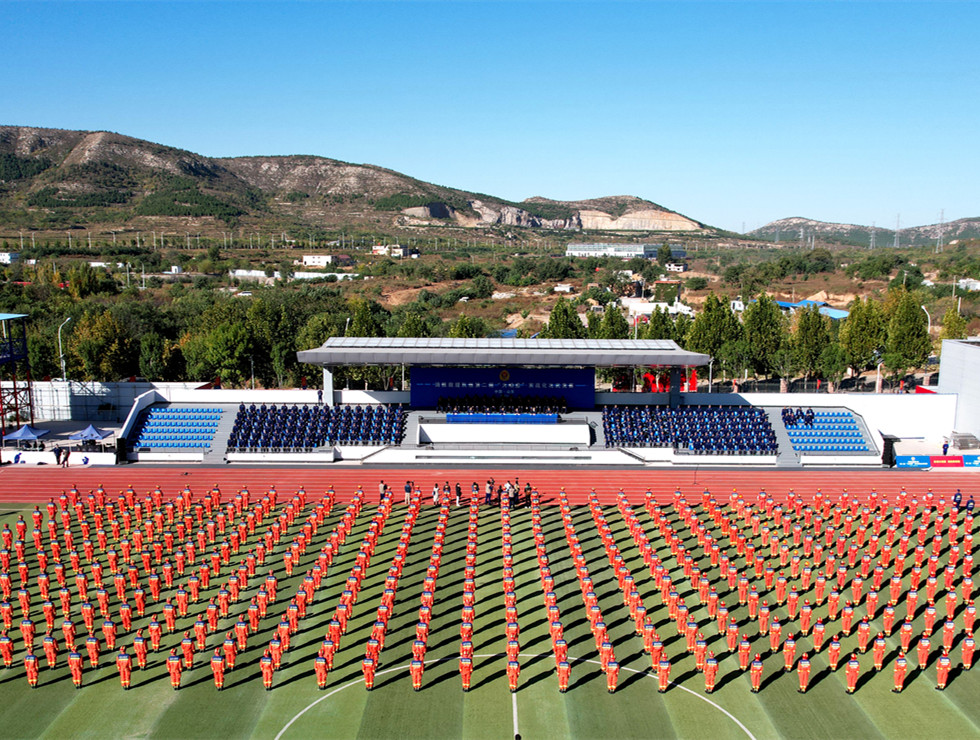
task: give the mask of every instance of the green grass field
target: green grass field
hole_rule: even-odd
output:
[[[796,673],[782,674],[782,655],[766,656],[763,689],[756,695],[686,581],[681,592],[720,660],[719,687],[710,697],[665,608],[615,505],[604,511],[673,663],[671,689],[661,696],[587,506],[575,507],[572,513],[622,672],[616,694],[607,693],[556,504],[543,506],[543,526],[573,667],[569,692],[558,693],[528,509],[513,512],[514,557],[521,630],[522,671],[518,693],[509,693],[506,677],[500,510],[480,508],[473,689],[463,694],[457,668],[467,508],[453,509],[449,520],[422,691],[413,692],[407,669],[422,584],[438,512],[433,506],[423,509],[414,531],[374,690],[367,693],[361,679],[360,662],[406,510],[396,503],[376,550],[325,691],[317,690],[312,663],[377,501],[364,507],[354,530],[327,575],[269,692],[263,689],[257,662],[286,603],[281,597],[218,693],[203,652],[177,692],[170,688],[164,657],[199,613],[193,609],[143,671],[134,671],[133,690],[122,692],[111,655],[103,654],[103,668],[85,671],[84,687],[77,691],[70,681],[62,643],[59,668],[48,670],[39,647],[40,686],[32,691],[25,680],[19,635],[14,668],[0,671],[0,736],[5,738],[122,737],[187,738],[239,737],[436,738],[508,738],[517,730],[523,738],[647,738],[651,737],[870,738],[980,737],[980,687],[977,672],[955,672],[946,692],[935,691],[935,663],[919,675],[913,658],[904,694],[890,693],[897,639],[889,639],[886,666],[880,675],[873,675],[870,652],[860,657],[864,673],[856,695],[845,695],[843,667],[831,674],[824,652],[814,658],[810,692],[798,694]],[[293,594],[348,499],[343,494],[291,580],[282,577],[281,557],[288,535],[269,559],[280,575],[280,596]],[[630,493],[634,509],[677,583],[683,575],[643,508],[642,492]],[[753,638],[753,652],[766,651],[769,642],[747,623],[747,611],[727,598],[728,606]],[[228,618],[208,643],[212,651],[236,619]],[[253,584],[232,614],[242,611],[257,587]],[[845,657],[856,645],[855,634],[843,640]],[[6,509],[0,521],[12,523],[19,511]],[[798,654],[810,648],[810,640],[801,637]],[[15,628],[21,617],[14,595]],[[132,644],[130,634],[120,636],[120,644]],[[785,609],[772,608],[785,622]]]

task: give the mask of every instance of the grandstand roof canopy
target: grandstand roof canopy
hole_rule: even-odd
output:
[[[544,339],[506,338],[400,338],[334,337],[327,340],[321,348],[297,352],[299,362],[325,366],[364,365],[492,366],[501,365],[546,366],[588,366],[599,367],[656,365],[661,366],[702,366],[710,363],[709,355],[685,351],[671,340]]]

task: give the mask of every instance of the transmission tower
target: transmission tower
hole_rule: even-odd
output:
[[[896,229],[894,237],[894,247],[897,248],[900,246],[900,213],[896,218]]]
[[[872,224],[870,235],[870,248],[875,250],[876,246],[876,236],[875,221]]]

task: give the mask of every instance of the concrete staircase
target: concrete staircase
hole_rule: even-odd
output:
[[[782,408],[765,408],[765,409],[776,438],[778,449],[776,468],[801,468],[801,455],[794,450],[781,416]]]

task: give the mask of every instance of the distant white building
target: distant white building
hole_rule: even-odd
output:
[[[306,267],[325,267],[333,263],[334,259],[334,255],[320,254],[313,255],[302,255],[302,265]]]
[[[11,264],[19,259],[19,253],[5,252],[0,252],[0,264],[10,265]]]
[[[957,286],[962,290],[973,292],[980,291],[980,280],[966,278],[962,278],[957,282]]]
[[[591,257],[612,257],[624,259],[630,259],[636,257],[640,257],[648,259],[655,259],[660,245],[644,244],[569,244],[566,248],[566,257],[586,258]]]
[[[627,297],[619,298],[619,303],[625,308],[631,321],[639,316],[649,316],[656,310],[665,311],[672,316],[683,314],[692,317],[694,316],[694,309],[678,301],[672,303],[662,302],[651,302],[641,298]]]
[[[688,267],[686,263],[680,262],[670,262],[665,266],[666,272],[673,272],[682,273],[687,271]]]
[[[553,289],[555,293],[571,293],[574,287],[570,284],[556,284]]]

